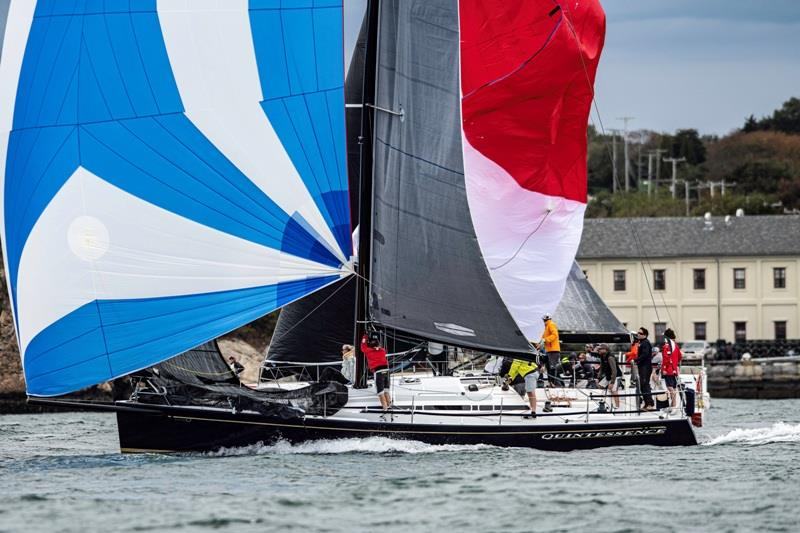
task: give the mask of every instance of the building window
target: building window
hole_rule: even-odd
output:
[[[733,268],[733,289],[746,289],[745,278],[745,268]]]
[[[626,270],[613,270],[614,291],[626,291]]]
[[[661,269],[653,269],[653,278],[654,290],[665,290],[665,270]]]
[[[706,290],[706,282],[705,269],[693,269],[693,284],[694,290]]]
[[[707,340],[706,327],[706,322],[694,322],[694,340]]]
[[[663,343],[664,339],[664,333],[667,327],[665,322],[658,322],[654,324],[654,333],[656,344],[659,345]]]
[[[782,289],[786,288],[786,269],[783,267],[773,268],[773,287],[777,289]]]
[[[734,337],[736,342],[742,342],[746,341],[746,322],[734,322]]]
[[[787,321],[774,321],[775,335],[775,340],[786,340],[787,336]]]

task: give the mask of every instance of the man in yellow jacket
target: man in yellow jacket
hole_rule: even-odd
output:
[[[537,402],[535,393],[540,375],[539,367],[536,363],[518,359],[514,359],[508,372],[507,377],[509,382],[513,382],[517,377],[524,378],[525,390],[531,410],[531,417],[535,418],[536,414],[536,406]]]
[[[557,366],[560,362],[560,345],[558,328],[549,315],[545,314],[542,318],[544,322],[544,332],[542,336],[544,343],[544,348],[548,358],[548,373],[551,377],[551,383],[553,378],[556,374],[556,370]],[[535,347],[540,350],[540,344],[536,342]]]

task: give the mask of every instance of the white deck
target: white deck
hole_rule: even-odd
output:
[[[521,416],[530,412],[528,403],[512,387],[505,391],[496,384],[495,376],[434,376],[428,373],[399,373],[392,375],[390,392],[393,405],[391,413],[382,412],[372,381],[365,390],[348,387],[349,397],[347,405],[329,418],[377,422],[382,421],[420,425],[499,426],[539,426],[537,425],[636,422],[647,422],[684,417],[682,409],[646,412],[624,412],[637,410],[637,397],[620,398],[620,408],[608,413],[596,412],[602,400],[608,409],[614,406],[611,398],[598,389],[552,388],[537,389],[537,418],[532,419]],[[262,383],[259,388],[267,389],[277,387],[291,389],[306,386],[304,382]],[[547,401],[551,403],[552,413],[543,413]],[[620,394],[633,394],[636,389],[623,389]],[[475,385],[478,390],[470,390],[470,385]]]

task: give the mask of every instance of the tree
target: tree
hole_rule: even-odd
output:
[[[783,103],[782,107],[774,112],[772,119],[772,129],[776,131],[787,133],[800,134],[800,98],[793,97]]]
[[[759,123],[755,118],[755,117],[752,113],[746,120],[742,130],[744,133],[748,133],[760,130]]]
[[[701,216],[708,211],[716,216],[727,215],[734,215],[739,208],[743,209],[748,214],[781,214],[782,208],[776,196],[757,193],[748,195],[740,194],[727,194],[724,196],[717,194],[713,199],[709,196],[704,196],[692,210],[692,215]]]
[[[750,133],[756,131],[774,131],[793,134],[800,134],[800,98],[793,97],[782,104],[781,108],[775,110],[771,117],[764,117],[757,121],[752,114],[747,118],[742,129],[743,133]]]
[[[730,179],[737,183],[739,192],[748,193],[754,192],[771,193],[777,192],[779,183],[783,180],[790,180],[792,176],[792,172],[788,163],[784,161],[771,159],[758,159],[754,160],[746,161],[735,169],[730,175]]]
[[[706,148],[696,129],[681,129],[676,132],[672,139],[671,146],[669,147],[672,157],[686,157],[686,162],[690,165],[698,165],[702,163],[706,160]]]

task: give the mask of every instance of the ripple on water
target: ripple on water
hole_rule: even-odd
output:
[[[118,455],[113,416],[87,416],[83,425],[72,423],[84,414],[0,418],[0,432],[12,421],[18,426],[0,437],[0,530],[29,531],[30,525],[47,523],[50,531],[74,530],[77,524],[97,524],[97,530],[176,531],[353,531],[353,524],[384,533],[415,531],[518,531],[526,529],[561,531],[588,529],[599,531],[728,530],[796,530],[796,492],[800,479],[796,445],[800,431],[800,401],[779,403],[720,400],[699,435],[705,446],[669,449],[652,447],[616,448],[565,453],[473,446],[433,446],[418,442],[373,438],[293,444],[284,442],[224,450],[212,454],[156,455]],[[663,513],[627,513],[630,494],[641,495],[643,505],[655,505],[664,494],[681,495],[671,500],[673,522],[664,524]],[[572,518],[577,514],[583,521],[576,525]]]

